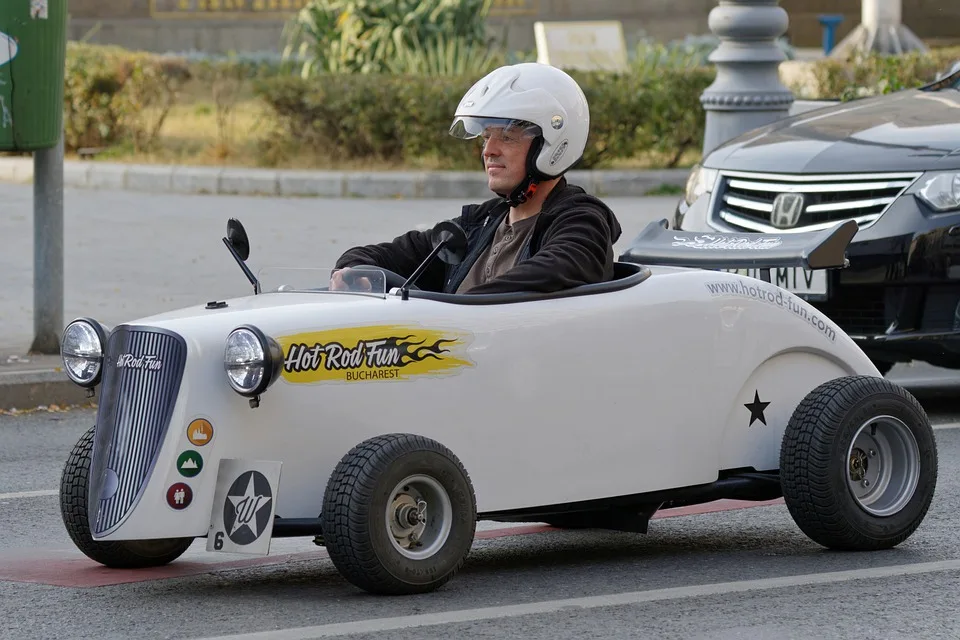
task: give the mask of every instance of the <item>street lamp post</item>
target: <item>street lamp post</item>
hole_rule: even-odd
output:
[[[902,21],[902,0],[862,0],[861,11],[861,23],[832,50],[830,56],[834,58],[847,58],[851,53],[860,54],[873,52],[883,54],[900,54],[910,51],[927,52],[927,47]]]
[[[701,103],[706,112],[706,128],[703,150],[704,156],[724,142],[745,132],[786,117],[794,100],[793,94],[779,79],[779,64],[787,58],[777,43],[777,39],[785,33],[789,23],[787,13],[779,4],[779,0],[720,0],[719,5],[710,11],[708,23],[711,30],[722,42],[708,59],[716,65],[716,79],[701,95]]]

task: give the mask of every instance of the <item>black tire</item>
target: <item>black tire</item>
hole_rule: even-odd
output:
[[[103,542],[94,541],[91,536],[88,517],[88,481],[94,433],[94,428],[90,428],[78,441],[71,452],[62,475],[60,489],[60,505],[62,518],[69,536],[80,550],[91,559],[110,568],[140,568],[161,566],[170,563],[184,553],[193,542],[193,538],[162,539]]]
[[[406,434],[390,434],[373,438],[358,445],[343,457],[331,475],[325,493],[321,517],[325,544],[333,563],[344,578],[354,585],[370,593],[394,595],[423,593],[435,590],[450,580],[461,568],[472,546],[476,527],[476,504],[474,491],[469,476],[457,457],[443,445],[424,437]],[[448,497],[450,505],[449,533],[432,555],[423,559],[413,559],[405,556],[395,547],[387,516],[387,506],[396,500],[393,491],[400,482],[413,475],[425,475],[437,482]],[[428,501],[425,526],[432,527],[442,521],[436,499],[432,508]]]
[[[884,378],[852,376],[835,379],[822,384],[808,394],[796,408],[784,433],[780,455],[780,473],[785,502],[794,521],[809,538],[828,548],[843,550],[877,550],[891,548],[906,540],[921,524],[933,499],[938,475],[938,459],[935,436],[924,409],[908,391]],[[884,426],[883,416],[890,416],[904,426],[916,444],[914,466],[919,470],[912,496],[887,504],[890,513],[871,513],[854,497],[854,482],[857,491],[874,491],[884,487],[895,488],[911,485],[895,478],[886,483],[877,479],[870,490],[870,475],[888,468],[895,473],[908,471],[905,455],[889,455],[893,449],[876,440],[864,451],[852,448],[855,435],[863,424]],[[878,499],[871,507],[878,510],[883,503]],[[896,448],[897,439],[886,440]]]

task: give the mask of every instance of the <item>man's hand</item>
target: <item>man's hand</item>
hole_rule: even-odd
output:
[[[351,268],[345,268],[335,271],[332,275],[330,285],[330,290],[349,290],[372,291],[372,286],[368,277],[359,277],[351,272]]]

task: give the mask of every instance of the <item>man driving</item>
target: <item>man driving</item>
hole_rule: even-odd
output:
[[[613,246],[622,230],[612,210],[597,198],[567,182],[564,173],[582,157],[589,131],[589,110],[583,91],[565,71],[537,62],[500,67],[477,82],[461,98],[449,134],[462,139],[483,138],[482,156],[489,188],[498,196],[479,204],[465,205],[455,221],[466,231],[467,248],[464,260],[455,266],[435,260],[416,283],[419,288],[437,292],[474,294],[528,291],[551,292],[612,279],[614,258]],[[380,267],[408,278],[432,250],[432,231],[411,230],[389,242],[351,248],[338,259],[330,288],[346,289],[343,268],[365,266]]]

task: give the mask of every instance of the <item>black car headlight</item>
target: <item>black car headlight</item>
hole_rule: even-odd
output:
[[[918,181],[915,195],[937,213],[960,210],[960,172],[945,172],[925,176]]]
[[[85,318],[80,318],[69,323],[62,334],[60,346],[61,358],[66,373],[73,382],[83,387],[91,388],[97,385],[100,381],[103,369],[104,347],[106,340],[106,330],[99,322]]]
[[[278,343],[254,326],[244,325],[233,330],[226,339],[224,358],[224,366],[230,386],[241,395],[251,397],[260,395],[277,379],[283,359],[282,350]]]

